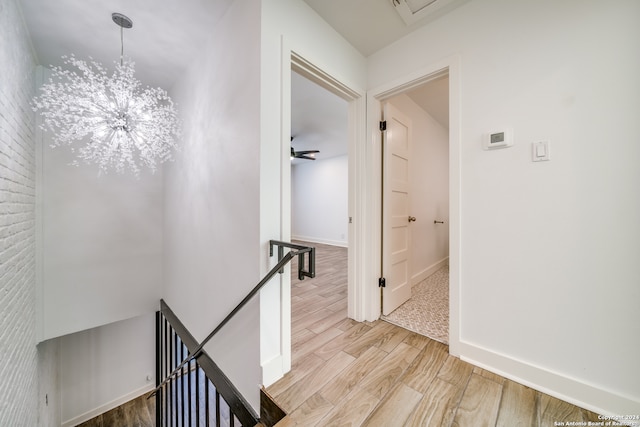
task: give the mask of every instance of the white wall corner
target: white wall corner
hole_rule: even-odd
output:
[[[154,389],[154,384],[149,384],[115,399],[107,403],[68,420],[64,420],[61,425],[61,427],[73,427],[92,419],[101,414],[105,413],[126,403],[149,392]]]
[[[413,275],[411,279],[411,286],[414,286],[427,278],[433,274],[440,269],[448,265],[449,261],[449,257],[448,256],[435,263],[423,270]]]
[[[328,239],[320,237],[309,236],[297,235],[293,235],[292,240],[302,241],[310,243],[323,244],[334,246],[343,247],[348,247],[348,241],[344,240],[336,240]]]

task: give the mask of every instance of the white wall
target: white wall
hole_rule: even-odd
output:
[[[75,426],[143,394],[155,387],[155,316],[153,313],[101,327],[72,334],[57,339],[59,346],[59,375],[61,403],[61,414],[62,426]]]
[[[139,180],[130,175],[106,174],[98,175],[97,167],[89,165],[71,166],[74,156],[66,147],[50,148],[51,134],[36,128],[36,139],[38,210],[38,339],[40,352],[47,367],[40,371],[54,375],[54,381],[40,386],[41,400],[46,393],[53,423],[82,422],[141,394],[141,383],[134,381],[156,371],[154,357],[140,356],[140,345],[151,343],[148,350],[153,354],[153,332],[136,320],[136,316],[149,315],[157,310],[162,288],[162,227],[163,211],[162,168],[154,175],[143,170]],[[129,349],[135,360],[123,368],[110,363],[102,364],[100,360],[113,358],[122,349]],[[63,369],[70,363],[86,364],[89,358],[96,359],[96,363],[82,370],[82,378],[70,380],[71,368]],[[40,85],[50,71],[38,66],[37,80]],[[120,321],[129,326],[114,330],[121,335],[114,335],[112,323]],[[102,345],[101,339],[108,333],[110,346]],[[90,339],[77,331],[88,331]],[[63,372],[58,373],[58,356]]]
[[[448,130],[444,128],[431,116],[421,108],[406,94],[401,94],[387,101],[410,118],[413,126],[412,139],[410,143],[410,213],[418,219],[411,226],[411,249],[410,272],[412,286],[435,272],[449,256],[449,196],[448,173],[449,149]],[[444,221],[444,224],[434,224],[434,220]]]
[[[300,0],[263,0],[262,5],[261,38],[260,131],[260,181],[261,185],[260,202],[260,241],[263,253],[267,252],[269,239],[290,240],[290,174],[282,164],[289,165],[290,128],[291,51],[296,53],[348,87],[362,93],[366,85],[366,60],[310,8],[307,4]],[[261,319],[261,357],[264,383],[268,385],[279,378],[290,369],[290,304],[290,290],[286,273],[280,282],[274,280],[260,294]],[[273,260],[262,256],[261,272],[265,273]]]
[[[369,81],[372,88],[393,81],[452,55],[459,55],[461,64],[461,225],[460,336],[462,357],[588,408],[613,414],[640,413],[640,364],[636,363],[640,344],[640,286],[640,168],[636,165],[640,154],[639,134],[640,92],[640,28],[637,24],[640,8],[637,1],[523,1],[488,0],[470,2],[369,58]],[[503,126],[513,126],[516,144],[511,148],[489,152],[481,150],[481,134]],[[551,141],[551,162],[531,163],[531,142],[539,140]]]
[[[38,343],[37,347],[38,355],[38,400],[39,412],[38,427],[59,427],[61,424],[61,394],[59,372],[59,343],[57,339],[54,339]]]
[[[29,102],[34,90],[33,73],[35,62],[31,52],[29,36],[25,27],[16,1],[10,0],[0,4],[0,133],[0,379],[0,425],[36,425],[38,417],[38,359],[36,350],[35,257],[35,157],[34,118],[29,106]]]
[[[266,255],[261,249],[259,237],[260,215],[259,205],[260,197],[259,165],[260,151],[260,2],[256,0],[237,0],[232,2],[220,22],[212,23],[210,38],[203,44],[202,55],[193,62],[171,91],[184,121],[182,148],[174,163],[165,169],[165,216],[164,299],[197,340],[201,341],[260,280],[260,260]],[[257,299],[248,304],[205,349],[255,409],[259,407],[260,362],[259,355],[259,308]]]
[[[39,210],[41,238],[39,263],[42,273],[39,287],[41,294],[42,313],[39,340],[45,340],[152,312],[157,309],[161,291],[162,221],[163,215],[162,172],[142,172],[139,180],[130,174],[120,175],[115,173],[98,175],[98,168],[92,165],[70,166],[75,157],[68,147],[50,148],[51,134],[38,128],[39,192],[42,196]]]
[[[292,207],[292,239],[347,247],[348,240],[348,155],[293,165],[291,169]]]
[[[37,139],[39,215],[39,242],[38,251],[40,307],[39,341],[45,340],[152,312],[157,309],[161,288],[162,220],[162,168],[155,175],[143,170],[138,180],[130,174],[100,174],[96,166],[83,164],[76,167],[70,164],[76,159],[68,147],[51,148],[52,134],[37,127]],[[38,85],[47,80],[51,70],[38,67]],[[37,116],[37,124],[41,123],[41,118]]]

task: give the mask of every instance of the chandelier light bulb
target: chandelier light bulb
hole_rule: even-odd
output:
[[[43,118],[42,130],[53,132],[52,147],[68,145],[78,158],[84,162],[98,165],[101,172],[113,170],[119,173],[130,171],[138,177],[142,166],[155,172],[158,164],[172,159],[172,153],[177,150],[177,141],[181,133],[181,125],[176,108],[166,91],[160,88],[143,87],[134,75],[134,63],[122,56],[115,66],[115,70],[111,76],[101,64],[91,59],[87,62],[70,55],[63,57],[64,68],[57,66],[52,68],[52,74],[48,82],[42,86],[40,95],[35,97],[32,104],[35,112],[39,111]],[[124,27],[114,17],[114,22]]]

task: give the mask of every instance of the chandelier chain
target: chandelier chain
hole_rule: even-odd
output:
[[[124,47],[123,37],[123,33],[124,27],[120,25],[121,46],[120,65],[123,66]]]

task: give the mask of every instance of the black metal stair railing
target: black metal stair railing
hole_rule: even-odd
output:
[[[205,344],[277,273],[282,273],[284,266],[296,256],[299,256],[298,269],[298,277],[302,280],[306,277],[315,277],[315,248],[271,240],[270,245],[270,256],[273,256],[273,247],[278,246],[278,262],[249,293],[201,343],[194,338],[165,302],[161,300],[161,310],[157,313],[156,366],[158,383],[151,396],[156,396],[156,423],[157,427],[216,426],[254,426],[259,421],[255,412],[229,380],[204,350]],[[308,268],[305,269],[304,254],[308,254]],[[293,249],[284,255],[284,247]]]
[[[273,250],[274,246],[278,246],[278,259],[282,260],[284,256],[284,248],[296,249],[298,257],[298,279],[303,281],[305,277],[314,278],[315,276],[315,248],[286,242],[270,240],[269,251],[270,256],[273,256]],[[305,267],[304,256],[306,252],[308,255],[308,267],[306,270]],[[282,274],[284,269],[280,269],[278,272]]]
[[[255,426],[259,420],[256,413],[206,352],[202,352],[198,358],[191,359],[180,368],[173,381],[167,383],[156,394],[156,427],[206,426]],[[157,378],[163,378],[175,369],[179,363],[198,347],[198,343],[176,316],[166,303],[162,299],[161,308],[156,317],[157,343],[158,348],[156,364]]]

